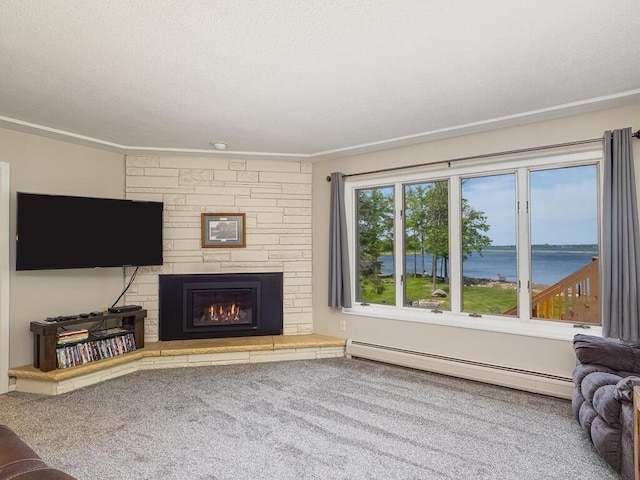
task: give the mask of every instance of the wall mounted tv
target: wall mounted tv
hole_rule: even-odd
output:
[[[155,202],[26,193],[17,192],[16,266],[16,270],[36,270],[163,265],[163,241],[162,226],[163,202]]]

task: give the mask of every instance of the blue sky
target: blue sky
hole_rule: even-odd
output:
[[[574,167],[531,172],[531,232],[533,244],[586,244],[597,243],[597,171],[595,166]],[[471,206],[487,215],[487,221],[491,227],[487,234],[492,240],[494,245],[515,245],[515,174],[466,179],[463,184],[463,197],[469,200]]]
[[[486,234],[492,239],[493,245],[516,245],[516,183],[514,174],[483,177],[464,179],[462,187],[462,196],[468,200],[471,207],[476,210],[483,212],[487,217],[487,222],[490,226],[490,230]]]

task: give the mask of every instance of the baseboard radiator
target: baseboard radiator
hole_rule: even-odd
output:
[[[362,358],[473,380],[516,389],[563,398],[570,399],[573,391],[574,386],[571,378],[538,372],[496,365],[433,354],[374,344],[348,339],[346,347],[346,356],[351,357]]]

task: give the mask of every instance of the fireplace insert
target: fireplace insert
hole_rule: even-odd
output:
[[[283,288],[282,273],[237,273],[233,274],[209,274],[159,275],[159,340],[193,339],[267,335],[281,335],[283,328]]]

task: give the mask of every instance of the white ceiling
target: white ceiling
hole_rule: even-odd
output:
[[[102,0],[0,0],[0,125],[68,139],[127,153],[154,152],[195,153],[212,152],[209,141],[228,142],[227,155],[317,160],[568,115],[640,101],[640,5],[637,0],[567,0],[555,1],[505,0]]]

